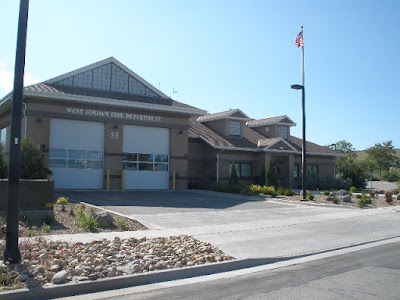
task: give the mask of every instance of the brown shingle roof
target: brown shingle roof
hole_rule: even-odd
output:
[[[306,149],[307,153],[319,153],[329,155],[338,155],[338,152],[335,151],[327,147],[323,146],[307,141],[306,144]],[[292,136],[290,136],[288,142],[295,148],[299,151],[302,151],[302,139]]]
[[[232,117],[236,118],[251,119],[239,109],[232,109],[234,110],[230,110],[216,113],[204,115],[198,118],[197,120],[200,122],[205,122],[209,121],[222,119]]]
[[[297,124],[291,120],[288,116],[284,115],[283,116],[279,116],[267,118],[256,120],[252,120],[246,123],[250,127],[256,127],[268,125],[277,124],[281,123],[284,124],[291,124],[289,125],[294,126]]]
[[[196,121],[196,118],[191,118],[190,121],[189,137],[201,137],[214,147],[224,147],[243,148],[258,149],[258,142],[260,139],[260,146],[267,146],[272,143],[275,139],[267,138],[250,128],[244,126],[242,130],[242,136],[238,137],[234,136],[223,137],[206,125],[200,122]]]
[[[226,147],[237,148],[240,150],[240,148],[254,149],[255,150],[264,148],[279,141],[279,138],[268,138],[249,127],[245,126],[242,129],[242,136],[238,137],[234,136],[222,136],[213,130],[206,124],[196,121],[196,118],[191,118],[189,122],[189,137],[194,138],[201,138],[216,148]],[[339,154],[330,148],[306,141],[307,153],[313,153],[325,155],[335,155]],[[290,136],[287,142],[290,145],[300,153],[302,150],[302,140],[294,136]]]

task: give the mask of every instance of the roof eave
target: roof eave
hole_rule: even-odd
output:
[[[114,106],[130,107],[135,108],[150,110],[157,110],[161,111],[181,113],[185,114],[194,115],[204,114],[206,112],[203,110],[194,108],[174,107],[166,106],[157,104],[153,104],[123,100],[114,99],[108,98],[101,98],[85,96],[67,94],[63,94],[48,92],[45,93],[36,91],[25,91],[23,95],[34,97],[65,101],[73,101],[85,103],[90,103]]]

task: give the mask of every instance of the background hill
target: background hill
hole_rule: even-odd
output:
[[[355,151],[355,152],[357,155],[357,159],[361,161],[366,159],[367,157],[367,155],[366,150],[361,150],[363,151]],[[400,149],[395,149],[397,157],[400,158]]]

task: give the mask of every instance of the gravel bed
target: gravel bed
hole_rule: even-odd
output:
[[[87,243],[70,243],[62,241],[50,241],[43,237],[30,238],[20,242],[20,249],[22,260],[21,264],[11,267],[1,263],[1,284],[0,291],[29,287],[95,280],[101,278],[106,278],[150,271],[185,267],[225,261],[235,259],[208,243],[202,242],[186,235],[162,238],[121,239],[117,237],[112,240],[104,240]],[[5,245],[4,241],[0,241],[0,252],[3,253]]]

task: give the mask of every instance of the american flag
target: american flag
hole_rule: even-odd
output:
[[[304,46],[303,39],[303,30],[301,30],[296,37],[295,44],[298,46],[296,47],[300,47]]]

